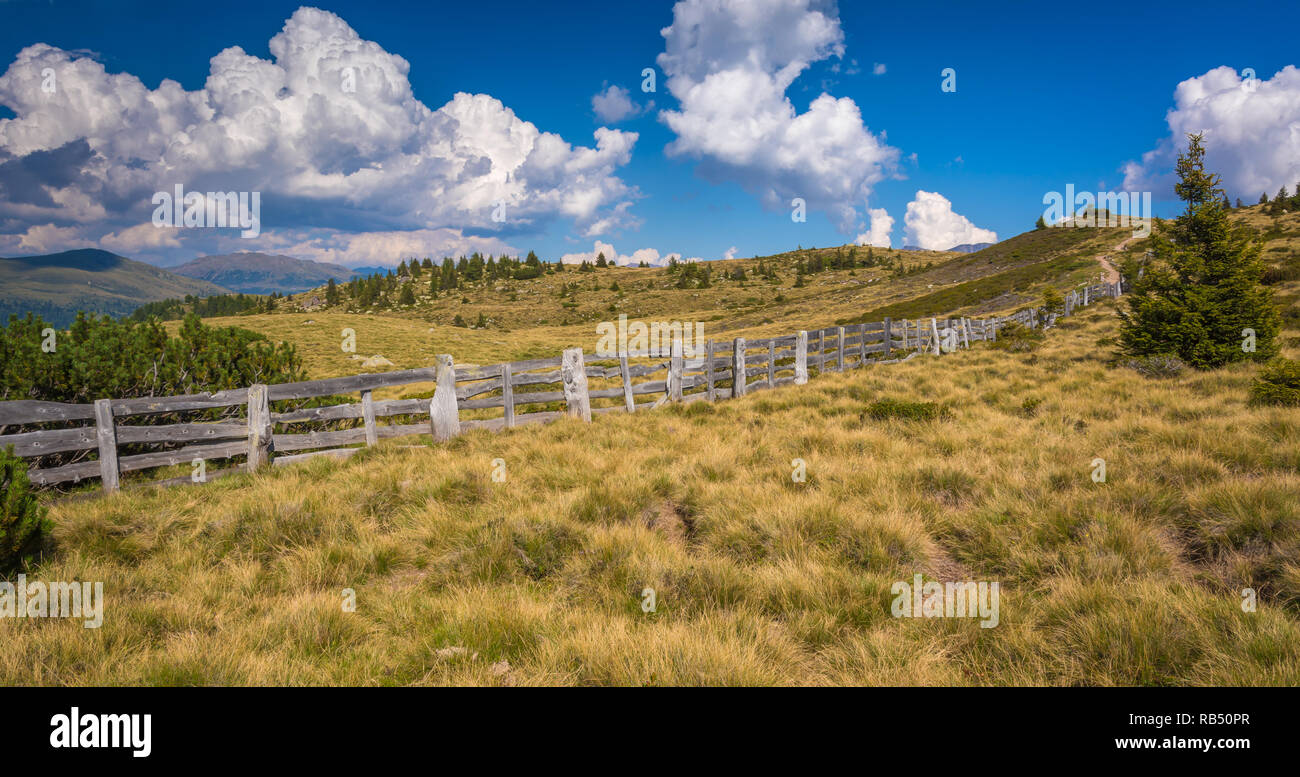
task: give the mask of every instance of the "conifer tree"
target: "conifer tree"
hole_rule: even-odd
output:
[[[1178,157],[1176,194],[1187,204],[1184,213],[1152,239],[1154,258],[1139,279],[1134,260],[1127,261],[1125,271],[1132,290],[1125,298],[1128,309],[1120,313],[1122,350],[1133,355],[1173,354],[1197,368],[1209,368],[1244,359],[1265,360],[1277,354],[1280,317],[1268,289],[1260,283],[1264,268],[1258,243],[1245,227],[1232,225],[1223,206],[1218,176],[1204,170],[1203,135],[1189,135],[1189,149]]]

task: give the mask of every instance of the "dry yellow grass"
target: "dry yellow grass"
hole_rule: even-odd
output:
[[[438,353],[451,353],[458,363],[482,364],[557,356],[565,347],[595,348],[598,323],[623,316],[646,321],[700,322],[707,338],[764,337],[829,326],[892,303],[926,297],[1007,270],[1067,255],[1084,257],[1073,272],[1046,268],[1036,280],[988,284],[972,305],[940,298],[924,308],[924,315],[987,315],[1037,298],[1046,283],[1069,286],[1097,273],[1090,257],[1119,243],[1128,233],[1121,228],[1035,232],[1002,243],[996,257],[932,251],[895,251],[890,254],[910,267],[933,264],[931,270],[895,278],[880,267],[828,271],[808,276],[806,286],[794,289],[794,253],[766,258],[767,263],[779,268],[780,279],[775,283],[752,277],[758,261],[751,259],[710,262],[715,277],[709,289],[676,289],[676,278],[663,269],[613,268],[586,274],[573,270],[528,281],[505,281],[458,290],[404,309],[345,313],[341,307],[302,313],[295,308],[310,292],[283,303],[283,312],[206,319],[209,324],[241,326],[295,345],[311,378],[327,378],[364,372],[360,360],[378,354],[393,362],[395,369],[430,366]],[[487,329],[470,329],[449,324],[456,315],[471,323],[482,313],[494,323]],[[346,328],[356,332],[356,354],[342,351],[342,332]],[[815,253],[827,260],[848,247],[803,250],[805,259]],[[407,396],[431,390],[429,385],[381,393],[385,397]],[[722,277],[742,266],[751,278],[742,283]],[[575,284],[579,291],[562,298],[558,293],[562,284]],[[174,321],[167,325],[174,332],[181,324]],[[428,275],[416,283],[423,291]]]
[[[102,629],[62,620],[0,620],[0,684],[1288,684],[1300,684],[1300,411],[1247,406],[1248,365],[1154,381],[1107,361],[1116,323],[1108,302],[1067,321],[1033,354],[977,349],[837,375],[736,400],[493,433],[472,432],[450,443],[415,450],[387,442],[344,463],[321,461],[186,489],[147,490],[54,508],[56,553],[31,574],[38,579],[104,581],[107,599]],[[972,619],[894,619],[889,586],[919,572],[931,578],[1001,582],[1000,625],[988,630]],[[873,420],[864,409],[880,398],[922,399],[947,405],[951,418],[931,421]],[[1242,587],[1260,591],[1258,612],[1242,612]],[[1096,456],[1107,461],[1107,483],[1090,479]],[[807,483],[790,478],[795,458],[807,461]],[[342,611],[345,588],[356,590],[357,612]],[[642,612],[645,588],[656,590],[657,611]],[[497,458],[507,462],[504,484],[489,477]]]

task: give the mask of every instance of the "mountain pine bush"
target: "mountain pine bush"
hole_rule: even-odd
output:
[[[1262,367],[1259,374],[1252,383],[1250,401],[1252,405],[1273,405],[1300,406],[1300,361],[1279,358]]]
[[[31,490],[25,461],[13,455],[11,446],[0,450],[0,579],[22,570],[36,554],[52,526],[51,522],[45,517],[44,510]]]
[[[10,317],[8,325],[0,328],[0,400],[36,399],[87,404],[101,398],[181,395],[241,387],[256,383],[280,383],[306,379],[301,360],[292,345],[272,343],[259,333],[236,327],[209,327],[193,314],[186,316],[177,337],[170,337],[155,318],[145,322],[123,321],[80,314],[69,329],[54,334],[52,351],[43,350],[47,325],[39,316]]]
[[[1121,311],[1121,349],[1130,356],[1175,355],[1193,367],[1207,369],[1246,359],[1264,361],[1276,355],[1281,321],[1269,290],[1261,284],[1264,268],[1258,244],[1246,228],[1230,223],[1218,177],[1205,171],[1202,135],[1191,135],[1187,153],[1179,155],[1177,166],[1180,182],[1174,187],[1179,197],[1187,203],[1186,211],[1166,229],[1152,236],[1154,259],[1139,276],[1137,264],[1130,260],[1124,270],[1131,286],[1126,309]],[[1254,331],[1254,351],[1244,348],[1248,329]]]

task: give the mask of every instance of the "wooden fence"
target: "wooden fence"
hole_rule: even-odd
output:
[[[549,421],[566,414],[590,421],[593,414],[653,409],[667,402],[711,401],[807,381],[810,376],[971,347],[975,342],[996,340],[998,331],[1013,321],[1027,327],[1050,326],[1058,314],[1045,315],[1041,308],[1028,308],[1005,317],[884,321],[821,329],[772,338],[708,342],[696,354],[675,339],[668,358],[605,357],[572,348],[555,357],[467,368],[456,367],[450,355],[440,355],[432,367],[281,384],[263,384],[210,394],[155,398],[101,399],[89,405],[27,400],[0,402],[0,427],[94,423],[0,435],[0,449],[12,445],[16,456],[32,459],[58,454],[97,453],[98,458],[29,470],[31,482],[46,487],[100,477],[104,492],[119,490],[121,473],[188,464],[205,474],[145,482],[149,485],[202,482],[237,471],[251,471],[322,455],[345,457],[382,439],[428,433],[441,442],[475,427],[496,430]],[[1102,297],[1120,295],[1121,283],[1092,285],[1066,295],[1063,316]],[[121,423],[129,418],[215,412],[240,415],[215,421],[137,425]],[[434,382],[431,399],[374,400],[375,389]],[[319,407],[290,407],[294,401],[358,393],[360,401]],[[293,432],[299,424],[358,421],[357,427]],[[206,461],[245,456],[245,463],[207,474]],[[167,449],[119,456],[120,446],[162,445]],[[379,418],[396,419],[395,423],[379,424]]]

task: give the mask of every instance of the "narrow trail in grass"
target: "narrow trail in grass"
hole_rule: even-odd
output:
[[[1120,280],[1121,275],[1110,259],[1110,254],[1101,254],[1096,257],[1105,274],[1106,282],[1113,284]],[[1135,236],[1130,236],[1122,241],[1112,249],[1113,253],[1120,253],[1124,251],[1128,244],[1138,238]]]

